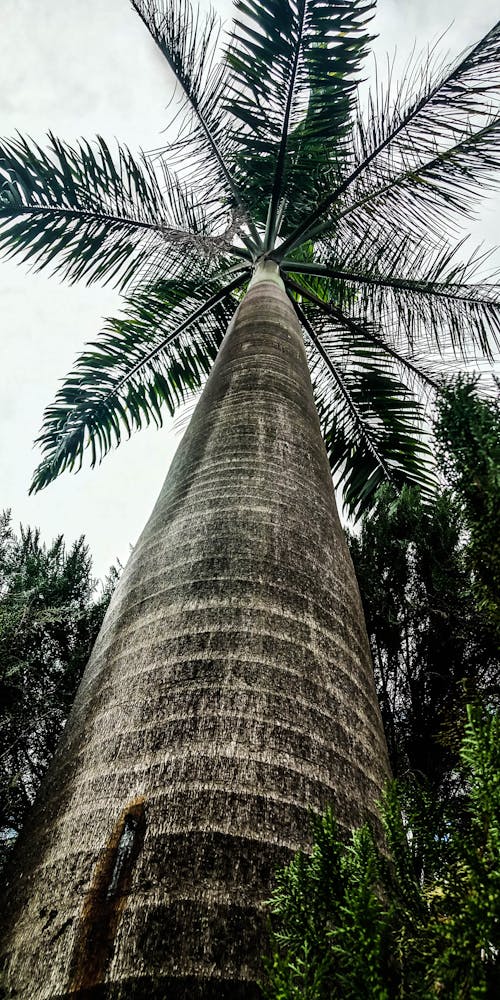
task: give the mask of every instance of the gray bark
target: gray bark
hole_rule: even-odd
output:
[[[237,313],[150,518],[132,554],[109,609],[81,685],[62,742],[21,841],[9,877],[9,905],[6,934],[7,996],[37,1000],[49,998],[256,998],[264,939],[264,900],[269,896],[273,870],[310,841],[310,813],[331,804],[345,829],[371,816],[389,771],[359,594],[335,503],[329,467],[319,428],[300,328],[283,288],[267,279],[252,286]]]

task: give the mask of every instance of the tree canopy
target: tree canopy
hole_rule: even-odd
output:
[[[39,529],[21,528],[18,536],[12,528],[10,512],[5,511],[0,518],[0,834],[5,844],[20,829],[54,751],[74,697],[75,692],[99,629],[115,583],[116,571],[112,570],[101,593],[96,597],[96,582],[91,575],[91,558],[83,536],[67,549],[61,534],[49,546],[42,543]]]
[[[459,740],[465,717],[465,704],[474,701],[500,707],[500,654],[498,636],[485,610],[478,606],[471,560],[471,546],[459,499],[448,487],[432,505],[424,506],[417,490],[406,488],[399,496],[388,486],[378,493],[374,511],[363,519],[359,534],[350,536],[350,546],[363,601],[383,720],[394,774],[400,778],[411,774],[425,787],[444,797],[460,791],[457,770]]]
[[[500,640],[500,405],[497,399],[482,399],[478,393],[476,380],[460,378],[457,382],[444,387],[438,401],[437,436],[441,452],[441,460],[447,479],[458,497],[469,536],[469,561],[474,577],[475,591],[481,607],[493,622]]]
[[[23,136],[0,141],[0,250],[74,281],[115,281],[124,293],[122,315],[108,319],[96,340],[87,347],[47,410],[39,442],[44,457],[34,476],[33,489],[40,489],[66,468],[79,468],[87,450],[93,464],[125,435],[152,421],[157,423],[206,377],[226,328],[255,269],[272,260],[278,268],[299,317],[308,348],[317,407],[334,478],[342,483],[345,506],[357,516],[371,506],[379,484],[418,485],[428,496],[436,484],[425,421],[426,406],[439,390],[441,375],[474,358],[489,361],[497,348],[500,329],[499,285],[476,276],[484,256],[481,251],[465,253],[455,230],[469,218],[482,194],[494,185],[500,157],[499,105],[500,23],[450,66],[439,65],[433,56],[417,71],[408,71],[399,90],[376,88],[364,102],[359,87],[372,37],[373,0],[238,0],[230,40],[221,40],[217,16],[197,14],[185,0],[133,0],[132,4],[158,46],[178,84],[177,137],[153,153],[134,156],[124,145],[111,146],[101,137],[71,145],[49,134],[47,150]]]

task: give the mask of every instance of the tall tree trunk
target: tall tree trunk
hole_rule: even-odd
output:
[[[332,803],[340,823],[349,828],[371,815],[389,770],[358,589],[336,509],[329,467],[319,428],[300,328],[279,279],[255,282],[239,308],[151,516],[117,588],[78,693],[62,743],[21,841],[10,875],[10,913],[7,943],[10,995],[27,1000],[74,997],[247,1000],[256,996],[264,938],[264,909],[275,867],[310,840],[310,812]]]

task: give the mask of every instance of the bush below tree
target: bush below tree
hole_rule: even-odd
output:
[[[355,830],[349,843],[342,840],[331,812],[314,821],[314,843],[311,855],[301,853],[279,874],[270,905],[272,924],[271,951],[263,993],[266,1000],[433,1000],[440,997],[449,1000],[494,1000],[500,993],[500,716],[470,707],[459,755],[463,784],[467,789],[462,817],[422,791],[419,785],[392,784],[381,806],[386,842],[381,846],[368,827]]]

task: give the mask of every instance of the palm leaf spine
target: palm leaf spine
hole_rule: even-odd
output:
[[[283,255],[288,252],[302,240],[312,229],[315,222],[320,219],[330,209],[369,166],[408,126],[418,115],[427,104],[436,96],[446,83],[451,83],[490,39],[498,35],[500,27],[500,20],[467,54],[465,58],[446,76],[438,81],[423,97],[410,107],[399,123],[389,133],[357,166],[302,222],[278,248]]]
[[[355,335],[359,335],[369,340],[405,367],[415,376],[434,390],[438,390],[438,383],[415,365],[406,357],[392,348],[386,341],[376,335],[369,329],[359,324],[340,310],[332,302],[326,302],[306,287],[295,282],[287,275],[286,286],[296,293],[307,299],[325,313],[333,317],[349,329]]]

